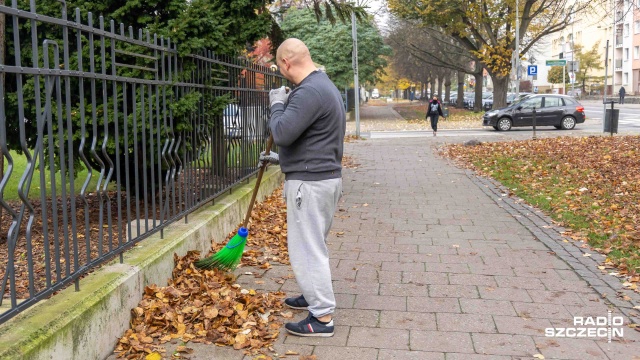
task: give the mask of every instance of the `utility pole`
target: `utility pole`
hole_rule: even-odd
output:
[[[354,74],[354,105],[356,128],[356,136],[360,138],[360,121],[359,106],[360,102],[359,97],[360,88],[359,90],[358,67],[358,56],[357,33],[357,29],[355,12],[351,12],[352,30],[352,37],[353,41],[352,50],[352,63]]]
[[[519,0],[516,0],[516,17],[515,21],[516,25],[515,45],[516,61],[516,87],[515,91],[516,95],[515,99],[519,98],[520,73],[519,44]]]
[[[572,32],[571,30],[572,35],[571,40],[572,55],[571,72],[572,72],[571,81],[572,86],[571,87],[572,95],[575,96],[575,89],[576,73],[575,75],[576,68],[574,39],[575,35],[574,30],[574,26],[575,16],[572,14],[570,14],[571,18]],[[572,13],[573,11],[573,5],[572,7]]]
[[[612,31],[612,79],[611,83],[612,91],[612,97],[613,97],[615,86],[615,50],[617,46],[616,39],[617,32],[616,25],[616,10],[615,1],[617,0],[612,0],[612,7],[613,11],[612,12],[613,16]],[[605,91],[606,93],[606,88]]]

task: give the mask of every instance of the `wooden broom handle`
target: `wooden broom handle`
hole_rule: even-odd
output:
[[[264,171],[268,163],[266,161],[260,168],[258,174],[252,196],[247,213],[244,220],[243,227],[247,228],[247,225],[250,219],[252,211],[260,184],[261,182]],[[268,139],[266,148],[265,155],[269,155],[273,142],[273,137],[271,134]]]

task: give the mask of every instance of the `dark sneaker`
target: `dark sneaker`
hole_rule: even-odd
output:
[[[294,335],[306,337],[332,337],[334,334],[334,329],[333,318],[329,323],[325,324],[321,323],[318,319],[309,314],[307,318],[297,323],[288,323],[284,326],[288,332]]]
[[[298,309],[305,310],[307,309],[309,305],[306,300],[305,300],[303,295],[297,296],[299,297],[286,298],[284,302],[287,306],[294,309]]]

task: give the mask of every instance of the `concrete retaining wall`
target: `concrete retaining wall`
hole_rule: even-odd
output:
[[[117,260],[103,266],[80,281],[80,291],[76,292],[73,286],[23,312],[0,327],[0,359],[52,359],[56,360],[79,359],[104,359],[111,354],[119,338],[129,326],[130,312],[142,298],[144,287],[150,284],[166,285],[173,269],[174,253],[181,256],[190,250],[200,250],[203,254],[210,249],[211,238],[218,242],[224,241],[228,233],[237,230],[237,225],[244,219],[256,179],[252,178],[248,183],[234,188],[232,192],[215,200],[215,204],[206,206],[188,216],[188,224],[181,219],[164,230],[164,240],[157,234],[143,241],[124,254],[124,263],[120,264]],[[272,167],[264,173],[257,199],[258,202],[282,184],[283,176],[278,168]]]

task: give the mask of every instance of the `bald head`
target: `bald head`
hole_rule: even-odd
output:
[[[282,43],[279,47],[276,55],[278,60],[287,59],[291,64],[295,66],[305,62],[312,62],[309,50],[305,44],[301,40],[294,38],[289,38]]]
[[[278,48],[276,54],[276,61],[280,69],[280,72],[289,80],[296,84],[297,84],[302,80],[310,73],[317,69],[311,58],[310,52],[306,45],[300,40],[296,38],[289,38],[282,43]]]

